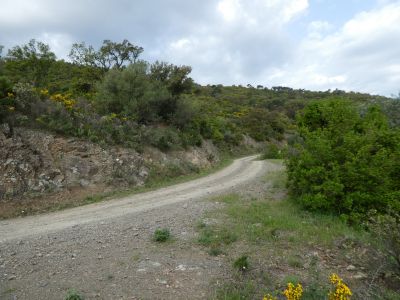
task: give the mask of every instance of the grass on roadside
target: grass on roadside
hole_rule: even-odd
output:
[[[283,247],[287,245],[293,246],[301,245],[307,240],[307,246],[317,245],[330,247],[338,238],[356,239],[363,240],[363,233],[347,226],[344,222],[333,216],[321,215],[316,215],[299,209],[298,206],[287,200],[279,201],[273,201],[265,199],[261,199],[243,200],[238,194],[232,194],[212,199],[226,204],[223,209],[211,214],[214,219],[223,219],[225,222],[217,222],[208,225],[203,222],[199,228],[200,232],[199,243],[205,246],[218,246],[229,245],[239,239],[252,243],[256,245],[272,243]]]
[[[198,227],[199,235],[198,242],[213,254],[217,248],[219,253],[224,253],[224,258],[230,265],[239,256],[246,252],[247,259],[252,262],[251,269],[244,273],[232,267],[231,279],[215,291],[213,299],[260,299],[267,293],[278,295],[276,291],[283,291],[288,282],[304,284],[303,299],[324,299],[330,287],[328,278],[331,273],[338,273],[348,282],[355,295],[353,299],[400,299],[399,293],[396,297],[386,297],[393,294],[379,279],[373,277],[380,263],[380,258],[373,256],[377,253],[372,244],[372,238],[368,233],[360,229],[350,227],[339,218],[335,216],[311,213],[300,209],[298,205],[288,199],[278,200],[273,198],[274,193],[285,192],[286,176],[283,170],[271,172],[264,178],[264,182],[269,182],[272,192],[269,196],[263,196],[258,199],[249,199],[239,194],[224,195],[211,200],[224,204],[221,208],[206,214]]]

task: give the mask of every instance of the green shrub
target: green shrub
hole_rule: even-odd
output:
[[[273,144],[267,144],[267,145],[262,156],[263,159],[282,159],[284,155],[282,149],[280,149],[277,145]]]
[[[164,242],[168,241],[171,237],[170,230],[166,228],[162,228],[164,229],[156,229],[154,233],[153,239],[157,242]]]
[[[66,297],[63,299],[68,300],[84,300],[84,297],[78,293],[75,289],[71,289],[69,290],[68,291]]]
[[[179,135],[174,128],[166,127],[161,127],[159,128],[148,128],[144,131],[143,136],[143,141],[146,143],[158,148],[163,151],[166,151],[180,148],[181,143]]]
[[[235,260],[233,264],[234,268],[239,269],[237,270],[243,271],[243,272],[248,270],[249,266],[249,262],[248,257],[247,255],[244,255]]]
[[[326,101],[311,103],[298,118],[299,133],[302,140],[291,151],[287,162],[288,176],[288,183],[292,196],[307,209],[339,214],[351,221],[358,222],[370,209],[375,209],[380,212],[384,212],[390,207],[398,212],[400,208],[399,200],[400,182],[400,131],[390,128],[384,115],[375,107],[371,107],[364,115],[360,115],[350,103],[343,101]]]

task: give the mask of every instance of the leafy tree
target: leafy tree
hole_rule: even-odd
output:
[[[102,45],[97,51],[91,45],[87,46],[84,42],[73,44],[69,56],[73,63],[87,66],[98,67],[104,70],[108,70],[112,68],[121,68],[128,63],[136,63],[140,55],[143,51],[143,48],[132,44],[127,40],[125,38],[121,43],[113,42],[109,40],[104,40]]]
[[[188,76],[191,72],[191,67],[187,66],[178,66],[164,62],[157,61],[150,66],[150,78],[153,80],[158,81],[166,85],[168,89],[174,97],[185,92],[190,91],[193,85],[193,80]]]
[[[29,82],[35,86],[44,86],[46,82],[48,72],[54,62],[55,62],[56,58],[55,54],[51,51],[49,45],[35,40],[36,39],[31,39],[27,44],[20,46],[16,46],[9,50],[6,59],[5,69],[6,67],[6,73],[14,82],[21,81]]]
[[[148,73],[148,64],[144,62],[140,62],[130,65],[124,70],[114,69],[107,73],[99,87],[99,92],[98,101],[102,113],[114,113],[132,117],[141,123],[149,123],[157,121],[162,117],[167,117],[170,109],[169,107],[172,101],[172,97],[167,88],[160,82],[150,80]]]
[[[356,220],[373,208],[383,213],[390,208],[400,212],[400,157],[400,131],[389,128],[387,119],[376,106],[371,106],[365,114],[361,115],[351,103],[341,100],[314,102],[307,106],[304,111],[298,118],[299,134],[304,141],[292,150],[288,162],[289,187],[294,198],[308,209],[347,215]]]

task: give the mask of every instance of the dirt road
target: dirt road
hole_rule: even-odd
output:
[[[236,160],[228,167],[214,174],[192,181],[164,188],[154,191],[118,199],[75,208],[59,212],[24,218],[4,221],[0,221],[0,243],[14,239],[21,239],[28,236],[37,235],[60,230],[78,225],[109,219],[166,205],[192,199],[198,199],[228,190],[233,187],[245,182],[250,181],[262,173],[264,169],[264,162],[255,160],[256,156],[250,156]]]
[[[150,192],[43,215],[0,221],[0,299],[63,299],[68,289],[73,288],[78,290],[88,299],[188,299],[204,299],[211,288],[213,278],[222,278],[226,272],[223,257],[210,257],[204,249],[194,243],[196,234],[195,225],[205,212],[220,204],[210,201],[201,200],[219,194],[248,189],[268,171],[277,167],[273,163],[255,160],[255,155],[235,160],[230,166],[216,173],[199,179]],[[154,229],[163,227],[169,228],[173,236],[173,242],[161,245],[151,240]]]

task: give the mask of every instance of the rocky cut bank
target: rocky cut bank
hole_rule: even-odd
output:
[[[155,148],[147,147],[141,154],[134,150],[120,147],[104,147],[88,141],[70,137],[59,136],[47,132],[22,128],[16,128],[12,137],[8,137],[8,126],[2,125],[0,132],[0,200],[14,201],[34,195],[45,193],[57,193],[72,189],[82,189],[99,187],[99,190],[110,189],[118,187],[130,187],[141,186],[152,176],[178,176],[209,167],[220,160],[219,151],[211,142],[204,141],[201,147],[193,147],[186,150],[164,153]]]

